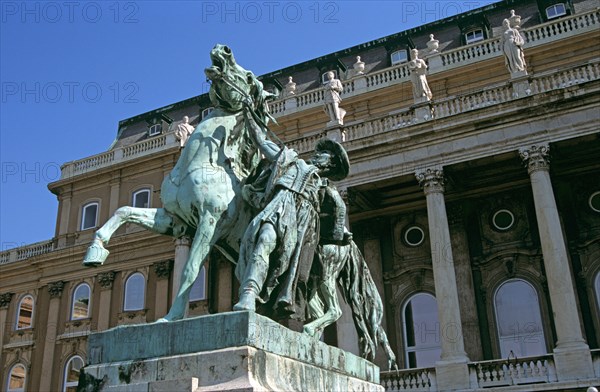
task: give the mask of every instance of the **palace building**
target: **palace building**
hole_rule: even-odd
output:
[[[491,5],[362,44],[260,76],[266,89],[281,94],[269,107],[278,124],[271,129],[304,157],[324,135],[342,142],[351,160],[351,176],[336,184],[348,205],[348,224],[371,269],[385,306],[384,325],[401,371],[387,372],[387,360],[382,349],[375,361],[381,368],[381,382],[388,391],[486,390],[503,391],[577,391],[600,385],[600,6],[597,0],[504,0]],[[47,186],[59,199],[56,230],[51,240],[0,252],[0,391],[75,391],[80,368],[85,364],[87,335],[123,324],[152,322],[166,314],[179,283],[181,267],[189,250],[189,239],[158,236],[129,223],[118,230],[107,246],[111,253],[104,266],[87,269],[80,264],[95,231],[121,206],[160,207],[160,185],[177,161],[182,147],[175,136],[187,117],[194,128],[211,110],[208,93],[120,121],[116,141],[107,152],[63,164],[61,178]],[[189,316],[230,311],[239,293],[233,265],[214,250],[193,288],[189,306]],[[357,354],[358,340],[349,311],[323,334],[326,342]],[[327,113],[323,86],[330,71],[342,82],[342,122]]]

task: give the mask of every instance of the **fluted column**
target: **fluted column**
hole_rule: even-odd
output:
[[[100,286],[99,312],[97,328],[98,331],[102,331],[107,330],[110,326],[111,306],[113,282],[115,278],[115,273],[111,271],[107,272],[101,273],[97,275],[97,282]]]
[[[182,275],[183,269],[187,260],[189,255],[191,242],[190,238],[186,237],[182,237],[175,240],[175,256],[173,270],[173,280],[171,301],[171,305],[172,305],[177,295],[181,282]]]
[[[450,389],[469,388],[469,381],[467,364],[469,360],[465,352],[460,313],[459,302],[449,228],[445,204],[444,191],[444,179],[442,169],[430,168],[415,174],[426,196],[427,210],[435,291],[438,308],[438,314],[440,325],[441,361],[436,363],[436,375],[439,385],[444,385]]]
[[[559,380],[577,379],[582,377],[593,376],[593,371],[589,349],[583,338],[582,330],[565,241],[554,195],[549,170],[549,145],[540,145],[520,149],[519,153],[528,170],[531,182],[536,215],[543,257],[557,338],[557,343],[554,351],[557,370]]]
[[[62,280],[48,284],[48,292],[50,296],[50,300],[48,310],[48,320],[46,326],[46,333],[44,343],[43,359],[40,380],[40,386],[41,390],[51,391],[53,386],[52,379],[54,359],[54,354],[56,343],[58,317],[60,313],[60,300],[65,283]]]

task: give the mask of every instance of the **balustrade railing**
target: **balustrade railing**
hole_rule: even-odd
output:
[[[0,264],[6,264],[27,259],[41,254],[49,253],[54,249],[52,241],[44,241],[32,244],[24,246],[15,248],[0,252]]]
[[[382,371],[380,374],[380,384],[385,388],[386,392],[407,391],[436,391],[437,389],[435,377],[435,368],[421,368],[419,369],[413,369],[397,371]]]
[[[137,155],[141,155],[147,152],[158,149],[166,145],[167,140],[165,134],[159,136],[150,138],[146,140],[127,146],[123,148],[123,157],[126,158]]]
[[[471,386],[481,388],[507,386],[540,383],[547,383],[558,382],[557,378],[552,355],[545,355],[537,357],[519,358],[504,360],[485,361],[469,364],[469,371],[471,382]]]

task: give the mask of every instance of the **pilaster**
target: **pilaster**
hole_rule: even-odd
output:
[[[48,283],[47,289],[50,296],[50,300],[48,308],[48,318],[46,326],[46,332],[45,336],[42,366],[39,386],[41,391],[50,391],[54,390],[52,377],[53,375],[54,355],[56,343],[58,320],[60,312],[60,301],[65,284],[63,281]]]
[[[111,271],[107,272],[99,273],[97,277],[97,282],[100,286],[99,314],[98,319],[98,330],[101,331],[108,329],[110,325],[110,315],[112,292],[113,283],[115,276],[115,272]]]

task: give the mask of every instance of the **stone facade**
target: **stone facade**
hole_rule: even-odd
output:
[[[295,89],[270,106],[279,123],[273,130],[304,156],[322,135],[336,136],[347,150],[352,164],[350,176],[338,185],[348,204],[350,229],[369,263],[386,308],[384,323],[402,370],[398,373],[381,372],[381,382],[388,390],[444,390],[494,387],[519,390],[570,390],[600,384],[600,132],[600,66],[597,48],[600,20],[596,1],[566,1],[566,14],[549,20],[544,11],[554,3],[542,0],[502,2],[452,18],[373,41],[262,76],[266,88],[283,90],[292,77]],[[103,224],[119,206],[132,205],[135,192],[149,190],[148,207],[160,207],[156,191],[181,154],[174,132],[179,122],[167,123],[161,113],[176,120],[187,116],[194,127],[209,107],[208,97],[203,95],[121,121],[118,140],[110,151],[63,165],[62,178],[48,186],[59,199],[56,232],[51,240],[0,253],[0,389],[5,389],[11,369],[20,363],[26,370],[26,391],[61,390],[65,382],[65,365],[76,356],[87,359],[87,335],[123,324],[155,321],[167,312],[189,244],[124,225],[111,240],[109,260],[99,269],[84,269],[80,264],[95,229],[81,230],[82,207],[98,202],[98,223]],[[207,269],[206,297],[189,304],[190,316],[231,310],[238,291],[231,264],[214,252]],[[507,72],[500,42],[503,20],[510,17],[512,9],[519,16],[528,76],[513,77]],[[416,47],[427,64],[427,80],[433,97],[427,102],[414,102],[408,63],[391,64],[391,54]],[[321,91],[322,74],[334,69],[343,86],[344,125],[327,130]],[[509,306],[528,306],[527,317],[503,330],[502,304],[507,288],[528,290],[529,297]],[[344,317],[324,333],[326,342],[356,353],[359,347],[351,320]],[[145,282],[142,306],[124,310],[126,285],[135,274]],[[422,317],[411,305],[416,298],[433,305],[438,322],[419,329],[407,316]],[[73,317],[82,305],[76,294],[88,287],[87,317]],[[482,29],[484,40],[465,45],[465,33]],[[148,136],[149,124],[162,123],[162,134]],[[429,351],[438,356],[436,361],[422,361]],[[353,69],[359,55],[363,65],[359,74]],[[385,369],[385,356],[378,354],[377,364]],[[430,49],[431,33],[438,42],[434,51]],[[25,309],[31,297],[34,309]],[[20,316],[25,327],[17,328]]]

